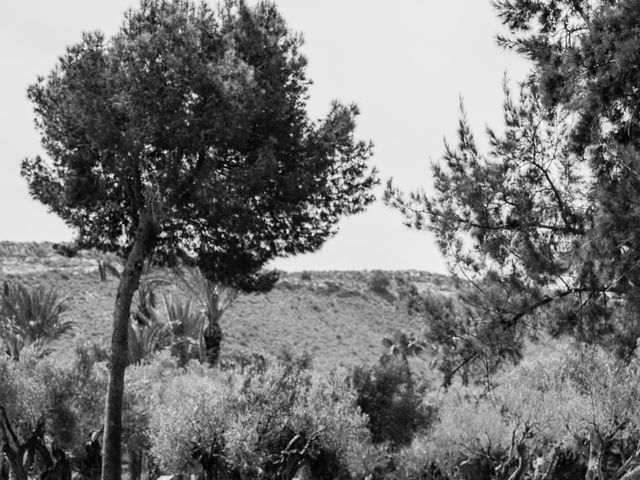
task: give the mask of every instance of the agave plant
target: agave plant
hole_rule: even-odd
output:
[[[30,289],[21,284],[17,284],[5,281],[0,296],[0,339],[7,354],[19,361],[20,352],[25,345],[38,345],[43,346],[67,332],[72,328],[73,322],[60,319],[62,315],[68,308],[66,298],[60,296],[57,290],[48,289],[42,286]]]
[[[162,319],[158,311],[156,290],[160,280],[145,274],[140,284],[136,296],[129,326],[128,345],[129,364],[137,364],[149,357],[155,352],[170,345],[173,340],[171,324]]]
[[[165,307],[172,330],[173,337],[172,344],[172,351],[173,355],[179,358],[181,365],[187,364],[188,360],[194,358],[203,363],[207,361],[207,354],[204,336],[206,324],[206,318],[204,314],[201,310],[194,306],[193,300],[190,298],[185,299],[170,295],[165,295],[164,298]]]
[[[132,321],[129,326],[128,345],[129,364],[138,364],[149,357],[155,352],[171,344],[172,338],[171,330],[169,325],[159,320],[156,320],[151,323],[145,324],[139,324]]]

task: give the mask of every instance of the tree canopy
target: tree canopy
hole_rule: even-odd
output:
[[[291,33],[273,4],[263,2],[252,8],[239,1],[226,1],[216,9],[183,1],[142,1],[139,9],[128,12],[119,32],[109,40],[99,33],[85,33],[81,42],[68,48],[50,74],[28,88],[48,158],[26,159],[22,168],[33,195],[77,230],[80,245],[127,253],[144,212],[152,219],[156,249],[164,258],[189,257],[202,266],[216,280],[241,282],[275,256],[313,251],[334,232],[339,216],[362,210],[373,198],[368,188],[375,182],[368,163],[372,145],[353,139],[354,119],[358,112],[354,105],[333,104],[327,117],[315,123],[306,114],[308,80],[305,72],[306,60],[300,52],[302,36]]]
[[[502,134],[488,129],[488,151],[480,151],[463,111],[456,146],[447,145],[442,161],[433,166],[434,192],[421,190],[405,195],[390,182],[385,195],[387,203],[399,209],[411,226],[432,230],[452,268],[470,282],[470,298],[497,329],[537,327],[542,317],[535,315],[544,309],[553,309],[543,323],[554,334],[568,332],[582,340],[612,344],[625,356],[636,347],[635,340],[640,330],[633,308],[637,305],[640,281],[639,238],[637,232],[640,185],[639,138],[638,53],[635,46],[640,38],[640,2],[636,0],[499,0],[492,2],[509,33],[498,37],[498,44],[514,50],[531,60],[534,65],[517,98],[505,88],[504,118],[505,128]]]

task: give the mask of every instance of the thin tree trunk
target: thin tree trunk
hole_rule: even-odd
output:
[[[592,431],[590,435],[590,444],[589,457],[587,467],[587,471],[585,476],[585,480],[605,480],[603,469],[603,465],[605,446],[601,436],[596,431]]]
[[[128,447],[129,465],[129,480],[141,480],[142,462],[142,458],[141,451],[134,447]]]
[[[121,480],[122,447],[121,443],[122,431],[122,411],[125,369],[128,363],[128,334],[131,306],[134,293],[139,285],[144,262],[152,251],[156,233],[155,224],[149,212],[144,212],[141,216],[137,232],[120,280],[115,303],[111,349],[110,370],[105,412],[102,475],[102,480]]]
[[[526,445],[522,442],[517,445],[516,448],[518,463],[515,471],[510,475],[509,480],[520,480],[525,472],[528,464],[527,451]]]
[[[0,451],[0,480],[8,480],[9,478],[9,472],[8,465],[5,460],[4,453],[3,455]]]
[[[209,314],[209,323],[203,334],[204,338],[206,354],[206,359],[208,364],[213,367],[213,366],[217,365],[220,355],[222,339],[223,336],[221,327],[219,322],[221,315],[217,314]]]

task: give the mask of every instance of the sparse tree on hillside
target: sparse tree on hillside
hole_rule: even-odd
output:
[[[246,290],[270,288],[275,276],[258,274],[267,261],[277,256],[313,251],[334,233],[339,217],[360,211],[374,199],[370,190],[376,179],[367,161],[372,145],[354,139],[356,107],[334,103],[327,117],[316,123],[308,119],[306,108],[308,81],[305,74],[306,59],[300,54],[301,37],[290,32],[274,5],[264,1],[251,8],[241,0],[227,0],[216,9],[182,0],[142,0],[138,9],[127,12],[120,30],[109,40],[100,33],[86,33],[79,43],[68,48],[52,71],[29,88],[28,94],[35,107],[37,124],[48,159],[37,157],[23,161],[22,171],[34,196],[76,229],[79,246],[119,252],[126,259],[115,302],[110,379],[106,405],[103,480],[118,480],[121,473],[121,416],[124,370],[127,364],[127,335],[132,297],[138,285],[144,261],[154,256],[156,262],[171,262],[180,258],[200,267],[208,279]]]

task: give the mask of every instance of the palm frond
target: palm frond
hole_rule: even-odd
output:
[[[42,286],[30,289],[21,284],[13,283],[5,281],[0,296],[0,338],[8,354],[17,359],[20,351],[25,345],[36,344],[44,345],[66,333],[72,328],[73,322],[60,318],[68,309],[68,299],[61,296],[56,289],[48,289]]]

